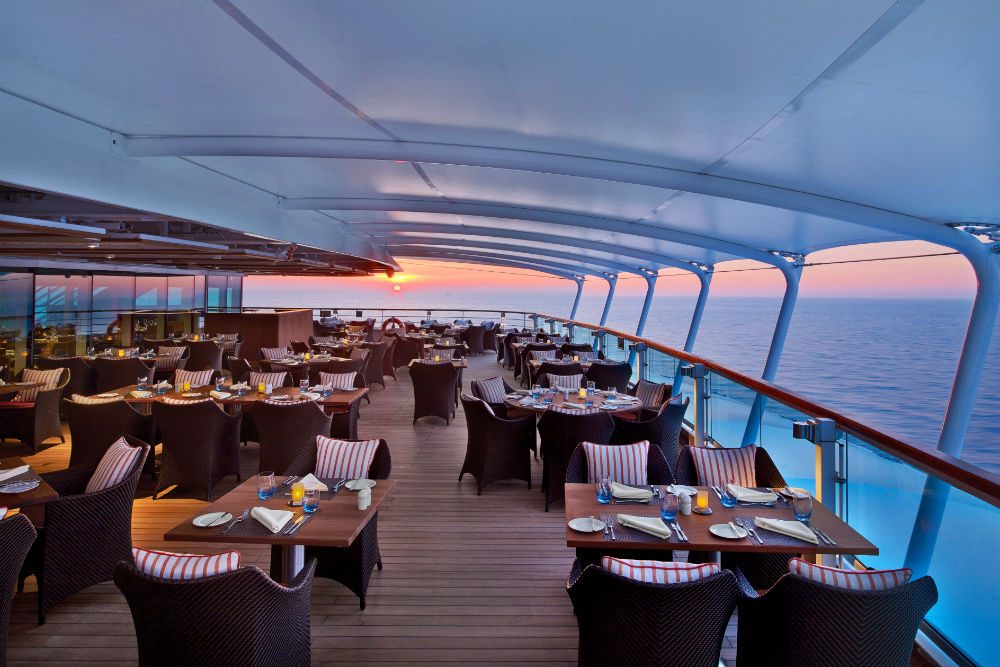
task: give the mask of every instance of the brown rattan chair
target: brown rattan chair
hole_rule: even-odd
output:
[[[234,356],[226,356],[226,365],[231,375],[233,383],[239,383],[247,380],[251,371],[255,370],[247,360]]]
[[[393,364],[395,368],[400,368],[408,365],[411,360],[421,358],[423,351],[423,339],[399,338],[393,356]]]
[[[147,363],[137,358],[111,359],[96,358],[93,363],[97,380],[97,391],[102,393],[111,391],[135,384],[138,377],[145,377],[149,383],[153,382],[155,369],[152,362]]]
[[[292,353],[297,354],[302,354],[307,353],[311,351],[309,344],[303,341],[291,340],[290,342],[290,346]]]
[[[667,485],[675,483],[674,474],[660,450],[654,447],[650,447],[647,462],[647,484],[654,485]],[[566,483],[594,483],[597,481],[589,479],[587,458],[584,448],[578,445],[572,454],[567,465],[566,478]]]
[[[366,364],[364,373],[366,382],[369,387],[374,384],[378,384],[385,388],[383,373],[384,360],[388,346],[386,342],[374,343],[363,343],[363,348],[369,350],[369,357]]]
[[[626,361],[621,362],[608,362],[592,363],[585,373],[587,381],[593,381],[596,387],[603,390],[613,386],[618,392],[625,393],[629,392],[629,383],[632,373],[632,366]]]
[[[185,369],[193,371],[197,371],[211,369],[221,372],[222,368],[223,349],[216,341],[191,341],[186,343],[186,347],[191,351]]]
[[[385,376],[390,376],[397,381],[395,370],[395,358],[396,350],[399,346],[400,340],[396,335],[383,336],[383,341],[387,345],[383,358],[382,371],[383,381]]]
[[[19,587],[23,589],[24,578],[35,574],[38,585],[38,624],[44,624],[47,612],[58,603],[73,594],[95,584],[111,580],[117,563],[124,559],[131,559],[131,536],[133,501],[139,478],[151,449],[149,445],[135,437],[125,436],[126,441],[133,447],[140,447],[142,451],[127,477],[117,484],[101,491],[84,493],[98,462],[40,475],[58,493],[59,498],[44,505],[44,524],[21,572]]]
[[[82,357],[75,356],[71,357],[42,357],[35,360],[35,367],[41,370],[49,370],[57,368],[67,368],[70,372],[70,379],[64,393],[68,395],[78,394],[88,396],[96,393],[96,375],[92,363]]]
[[[643,440],[647,440],[661,451],[672,470],[676,468],[679,454],[680,440],[684,417],[688,407],[689,399],[675,402],[668,401],[662,404],[658,412],[648,419],[630,420],[613,415],[615,429],[610,444],[627,444]]]
[[[530,386],[532,379],[532,373],[530,365],[527,361],[532,358],[530,353],[533,351],[542,351],[557,350],[557,345],[533,342],[526,345],[522,348],[518,357],[514,375],[515,379],[519,379],[522,385],[526,386]]]
[[[498,417],[507,418],[507,408],[506,403],[497,403],[488,401],[486,396],[483,394],[478,381],[472,380],[470,388],[471,394],[475,397],[486,402]],[[510,394],[515,391],[505,379],[500,378],[504,386],[505,394]]]
[[[549,374],[561,376],[581,375],[581,384],[586,382],[584,371],[581,365],[577,363],[564,363],[549,361],[544,361],[535,371],[530,364],[526,364],[529,376],[529,385],[536,384],[546,388],[550,387],[550,383],[548,377]]]
[[[564,342],[559,347],[559,356],[563,356],[568,355],[572,357],[582,352],[593,352],[593,345],[586,343],[580,343]]]
[[[468,346],[470,355],[476,355],[485,354],[484,340],[486,332],[485,328],[480,325],[470,325],[463,334],[463,338]]]
[[[17,584],[22,567],[36,536],[36,532],[29,519],[24,514],[16,514],[0,520],[0,591],[4,591],[0,598],[0,666],[6,666],[6,648],[13,598],[12,592]]]
[[[305,547],[305,559],[315,558],[317,562],[316,576],[332,579],[339,582],[358,595],[361,609],[365,609],[367,588],[374,567],[382,570],[382,561],[378,543],[377,528],[377,511],[349,547]],[[376,480],[388,479],[391,472],[391,456],[387,443],[381,439],[366,477]],[[304,475],[315,471],[316,457],[315,441],[311,453],[311,458],[301,455],[288,471],[289,474]],[[272,569],[276,565],[278,556],[278,547],[272,550]]]
[[[138,647],[138,664],[142,667],[172,667],[180,665],[208,667],[308,667],[311,659],[310,616],[311,587],[316,564],[310,560],[286,588],[256,567],[241,567],[236,570],[202,578],[183,580],[160,579],[143,573],[134,566],[131,556],[117,564],[113,580],[125,597],[132,614]]]
[[[153,416],[141,413],[125,400],[120,400],[103,403],[87,404],[63,399],[63,411],[69,428],[71,445],[69,463],[69,467],[97,464],[111,445],[121,436],[130,436],[144,442],[154,442]],[[147,457],[147,471],[152,471],[154,455]]]
[[[291,403],[275,404],[264,401],[256,401],[250,411],[250,416],[255,425],[260,445],[259,460],[259,471],[264,470],[274,471],[285,475],[295,459],[304,448],[312,450],[312,456],[315,460],[315,439],[317,435],[330,435],[332,417],[326,414],[321,407],[312,401],[303,401]]]
[[[160,466],[153,495],[154,501],[160,492],[170,486],[205,488],[206,501],[211,499],[213,484],[226,475],[236,474],[237,482],[241,480],[238,454],[242,413],[232,415],[225,412],[211,401],[196,401],[186,405],[176,405],[157,401],[152,404],[152,414],[162,437],[163,446]]]
[[[581,442],[591,442],[599,444],[609,444],[614,428],[614,422],[610,415],[605,412],[590,414],[570,414],[549,410],[540,417],[537,426],[540,438],[543,466],[542,490],[545,495],[545,510],[548,511],[550,504],[564,499],[564,488],[568,463],[572,453]]]
[[[526,482],[531,489],[531,454],[536,448],[535,419],[533,415],[512,419],[503,418],[494,414],[483,400],[462,394],[461,399],[466,417],[468,432],[467,450],[459,477],[459,483],[467,472],[477,480],[477,495],[481,495],[483,488],[494,481],[509,479],[518,479]]]
[[[414,412],[413,423],[424,416],[436,416],[444,419],[447,425],[455,413],[455,395],[457,390],[458,372],[451,362],[436,363],[428,363],[416,362],[409,368],[414,391]]]
[[[15,438],[28,445],[35,454],[44,441],[50,438],[59,438],[61,442],[65,441],[60,421],[60,402],[63,394],[70,381],[71,373],[68,369],[63,369],[56,387],[38,390],[34,401],[28,402],[7,401],[0,403],[0,438]],[[18,381],[23,378],[23,369],[17,376]]]
[[[665,585],[640,582],[608,572],[597,565],[585,565],[577,559],[574,563],[567,585],[567,591],[572,601],[579,629],[578,660],[580,667],[623,667],[650,666],[717,667],[727,626],[739,599],[739,590],[733,573],[726,570],[693,582]],[[691,618],[692,609],[697,609],[697,621]],[[773,664],[767,661],[755,664]]]
[[[494,323],[489,326],[484,328],[483,347],[485,352],[498,352],[498,325]],[[498,356],[498,361],[501,359]]]
[[[881,591],[848,590],[821,583],[787,572],[787,565],[786,572],[767,592],[760,593],[738,568],[734,571],[743,594],[739,607],[737,662],[738,667],[753,667],[757,665],[828,667],[908,667],[911,663],[915,637],[922,620],[938,598],[936,585],[931,577],[925,576],[901,586]]]
[[[139,348],[141,352],[156,352],[159,347],[183,347],[185,342],[170,338],[161,339],[151,338],[144,338],[138,342]]]

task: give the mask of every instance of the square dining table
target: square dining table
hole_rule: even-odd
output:
[[[278,573],[282,581],[290,582],[303,566],[304,547],[348,547],[353,543],[394,487],[394,480],[376,480],[376,485],[371,488],[371,502],[367,510],[357,510],[357,493],[342,488],[335,493],[331,491],[322,494],[319,509],[304,525],[293,534],[272,533],[251,517],[222,534],[224,526],[203,528],[195,526],[192,521],[197,516],[218,512],[227,512],[238,518],[244,510],[260,506],[270,509],[293,511],[292,522],[303,516],[302,508],[289,506],[289,497],[284,495],[291,487],[280,485],[288,478],[279,476],[274,481],[280,486],[274,496],[266,500],[259,500],[257,493],[257,479],[254,475],[223,496],[205,506],[164,534],[164,540],[171,541],[222,544],[248,544],[277,546],[281,548],[281,565]],[[321,479],[332,490],[337,480]]]
[[[58,498],[59,494],[33,470],[31,469],[24,473],[0,482],[0,487],[14,482],[39,480],[40,484],[34,489],[18,493],[0,493],[0,507],[6,507],[10,509],[20,509],[38,505],[42,505]],[[4,457],[0,462],[0,470],[8,470],[22,466],[26,463],[19,457]]]

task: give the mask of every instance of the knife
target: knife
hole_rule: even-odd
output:
[[[312,519],[314,515],[305,515],[299,522],[298,520],[289,532],[288,535],[293,535],[297,533],[300,529]]]
[[[307,515],[304,513],[295,519],[292,525],[284,529],[282,532],[283,535],[289,535],[299,524],[303,522]]]

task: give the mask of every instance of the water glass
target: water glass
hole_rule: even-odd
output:
[[[616,398],[617,394],[617,388],[613,386],[606,388],[606,394],[608,395],[612,398]]]
[[[677,514],[679,501],[677,495],[672,493],[666,493],[661,496],[660,503],[660,515],[663,520],[667,521],[671,521],[675,520]]]
[[[534,383],[531,390],[531,394],[532,398],[537,399],[541,394],[542,389],[540,385]]]
[[[163,384],[157,384],[156,387],[156,391],[157,395],[163,395],[167,393],[167,386]]]
[[[323,398],[329,398],[332,392],[332,389],[330,385],[323,385],[322,388],[322,394]]]
[[[309,383],[308,379],[301,379],[299,383],[299,389],[300,393],[304,393],[308,392],[309,388]]]
[[[96,352],[96,348],[92,346],[87,348],[87,355],[90,356],[95,356]]]
[[[136,384],[138,390],[144,390],[148,389],[147,383],[149,379],[145,376],[138,376]]]
[[[223,377],[216,378],[215,387],[215,391],[220,392],[224,391],[225,387],[225,383]]]
[[[791,503],[796,520],[802,522],[807,522],[811,517],[813,505],[811,494],[805,493],[794,493]]]
[[[307,513],[315,513],[319,508],[321,493],[318,488],[306,488],[304,492],[303,503],[303,510]]]
[[[608,477],[601,477],[597,485],[596,492],[596,497],[599,503],[604,504],[610,503],[612,497],[611,484],[611,479]]]
[[[275,492],[275,473],[272,471],[263,471],[258,474],[257,479],[258,498],[262,500],[268,500]]]
[[[588,381],[586,384],[587,391],[589,395],[593,394],[596,389],[596,383],[593,381]]]
[[[736,506],[738,500],[736,494],[732,492],[731,487],[735,486],[735,482],[732,480],[721,486],[721,504],[726,508],[731,508]]]

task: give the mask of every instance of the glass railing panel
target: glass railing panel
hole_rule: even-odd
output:
[[[709,396],[705,425],[707,435],[723,447],[740,447],[744,433],[753,404],[755,393],[743,386],[717,373],[708,372],[707,381]],[[693,403],[693,380],[685,378],[685,389],[691,393]]]
[[[678,366],[685,363],[672,356],[657,350],[649,349],[647,353],[647,360],[646,377],[649,381],[663,383],[671,386],[671,395],[679,393],[685,398],[689,399],[687,410],[684,418],[690,423],[694,418],[694,385],[692,379],[682,377],[680,387],[673,387]]]
[[[809,419],[809,415],[793,409],[773,399],[766,399],[761,417],[757,443],[767,451],[788,485],[807,489],[814,494],[816,490],[816,445],[807,440],[793,438],[793,422]],[[741,443],[743,434],[738,435]]]
[[[605,358],[617,361],[627,361],[629,357],[628,341],[611,334],[606,334],[605,339],[605,348],[604,350]],[[623,344],[623,349],[619,348],[619,343]]]

